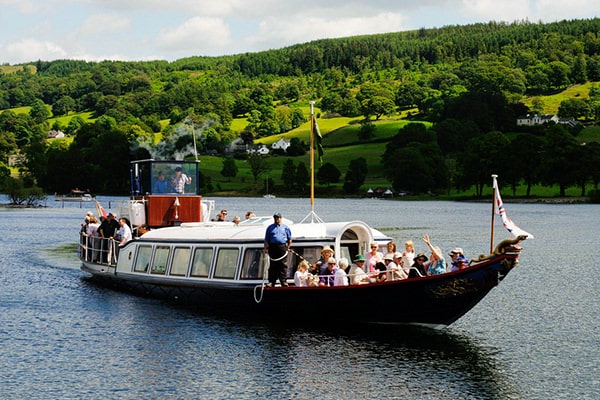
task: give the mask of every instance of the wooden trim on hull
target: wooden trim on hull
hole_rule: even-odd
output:
[[[518,252],[499,255],[460,271],[427,277],[355,286],[303,288],[294,287],[284,288],[264,288],[259,281],[231,281],[226,283],[209,279],[169,279],[134,273],[114,273],[114,268],[84,264],[83,270],[91,273],[96,281],[109,287],[143,296],[153,297],[240,317],[264,320],[283,319],[312,322],[407,324],[412,324],[441,327],[451,324],[471,309],[494,287],[503,279],[518,262]],[[321,313],[324,303],[331,312]]]

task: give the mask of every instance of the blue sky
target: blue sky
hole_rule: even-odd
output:
[[[596,0],[452,0],[331,0],[325,1],[303,0],[15,0],[0,0],[0,64],[15,64],[37,60],[76,59],[93,61],[108,60],[140,61],[161,59],[170,61],[191,56],[215,56],[274,49],[318,39],[391,32],[493,21],[512,21],[521,20],[551,22],[566,19],[594,18],[600,16],[600,1]]]

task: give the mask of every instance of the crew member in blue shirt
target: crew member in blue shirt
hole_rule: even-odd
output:
[[[286,225],[282,223],[282,217],[280,213],[273,214],[274,223],[268,226],[265,233],[264,246],[265,253],[268,253],[270,260],[270,266],[268,272],[269,287],[274,287],[278,279],[283,287],[288,286],[286,279],[287,266],[286,263],[286,258],[292,242],[292,237],[290,228]]]

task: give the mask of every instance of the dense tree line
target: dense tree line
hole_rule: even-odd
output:
[[[381,163],[394,187],[423,192],[475,185],[479,194],[489,179],[489,170],[496,167],[500,157],[519,155],[509,179],[514,188],[519,182],[557,184],[561,191],[574,184],[585,190],[585,182],[598,182],[597,153],[593,146],[577,146],[576,131],[550,125],[528,130],[508,139],[508,132],[516,132],[515,117],[526,113],[543,111],[544,105],[537,101],[530,110],[521,103],[523,96],[549,93],[576,83],[600,80],[600,18],[543,24],[524,21],[509,23],[490,23],[316,41],[280,49],[222,57],[191,57],[177,61],[119,62],[91,62],[71,60],[41,61],[22,65],[16,72],[0,74],[0,120],[0,178],[5,179],[8,155],[21,154],[21,176],[49,191],[66,190],[74,186],[85,187],[88,182],[99,192],[112,193],[127,192],[127,185],[120,171],[160,134],[159,148],[179,151],[191,145],[180,131],[203,127],[196,143],[200,151],[221,153],[240,134],[247,145],[259,138],[290,131],[307,120],[299,107],[316,98],[323,116],[362,117],[359,141],[368,141],[376,134],[372,122],[408,109],[420,119],[435,123],[431,130],[417,124],[408,126],[389,142]],[[560,104],[559,116],[595,125],[600,119],[600,89],[594,85],[588,98],[571,98]],[[353,160],[342,182],[347,193],[358,191],[367,174],[365,162]],[[323,165],[319,179],[324,185],[337,184],[345,173],[333,165]],[[48,118],[91,111],[95,122],[87,123],[75,116],[65,127],[58,122],[48,125]],[[45,141],[48,129],[61,130],[75,139],[69,144]],[[305,166],[290,163],[281,178],[302,180]],[[243,116],[248,120],[242,132],[231,130],[232,120]],[[296,142],[287,156],[304,154],[303,144]],[[223,167],[224,178],[234,173],[229,159]],[[8,110],[27,106],[31,108],[28,114]],[[255,179],[261,175],[260,161],[255,161]],[[301,183],[293,189],[300,193],[306,188]],[[524,149],[535,150],[535,154],[523,154]]]

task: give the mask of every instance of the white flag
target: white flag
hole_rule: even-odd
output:
[[[494,210],[495,214],[500,215],[502,219],[503,226],[515,237],[522,235],[526,235],[528,239],[533,239],[534,236],[518,227],[506,214],[506,211],[503,204],[498,187],[496,177],[497,176],[493,175],[493,186],[495,193]]]

